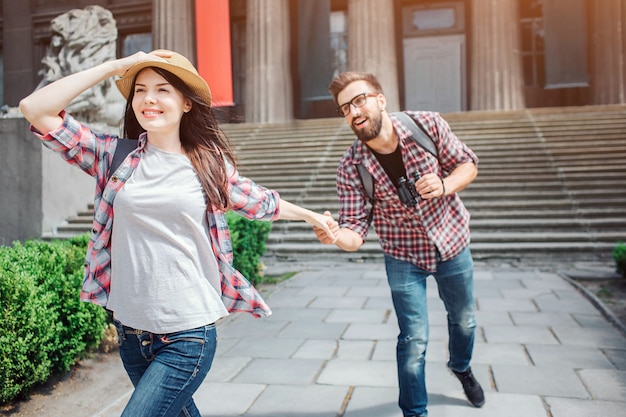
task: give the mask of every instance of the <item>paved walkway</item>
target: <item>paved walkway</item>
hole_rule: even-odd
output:
[[[255,319],[243,314],[233,315],[218,325],[219,346],[212,370],[195,397],[203,416],[290,417],[402,417],[398,408],[395,357],[395,341],[398,331],[382,263],[342,263],[328,265],[282,265],[272,273],[300,270],[294,277],[270,289],[267,298],[274,312],[270,318]],[[446,369],[446,320],[443,306],[437,297],[435,280],[429,280],[429,302],[431,337],[427,358],[427,382],[429,393],[429,416],[434,417],[626,417],[626,338],[584,297],[557,273],[534,269],[476,263],[475,287],[478,324],[473,369],[486,394],[486,405],[480,409],[472,408],[465,398],[459,382]],[[93,417],[118,417],[130,394],[130,390],[115,398]]]

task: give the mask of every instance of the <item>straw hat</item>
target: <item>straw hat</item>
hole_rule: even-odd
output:
[[[163,51],[171,54],[171,58],[164,58],[166,62],[156,61],[148,61],[135,64],[128,69],[120,79],[116,80],[116,85],[123,96],[128,100],[136,74],[143,69],[149,67],[156,67],[164,69],[179,77],[186,85],[205,101],[209,107],[211,104],[211,93],[208,85],[188,59],[176,52],[164,50],[152,51],[155,52]]]

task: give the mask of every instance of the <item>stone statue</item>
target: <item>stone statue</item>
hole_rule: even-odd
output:
[[[92,67],[96,65],[116,58],[117,27],[111,12],[101,6],[94,5],[81,9],[74,9],[58,16],[51,21],[50,29],[52,36],[46,55],[42,60],[42,69],[37,73],[43,77],[37,88],[41,87],[70,74]],[[80,95],[67,108],[68,112],[85,122],[92,123],[102,123],[118,126],[123,114],[125,102],[115,86],[114,79],[108,79]]]

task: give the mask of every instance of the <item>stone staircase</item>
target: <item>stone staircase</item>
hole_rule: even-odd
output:
[[[610,259],[612,249],[617,241],[626,241],[626,106],[584,107],[537,109],[509,112],[464,112],[445,115],[455,133],[476,152],[480,160],[478,177],[461,195],[472,216],[472,252],[476,259],[499,258],[523,259],[536,257],[581,260]],[[282,124],[235,124],[222,126],[237,149],[240,172],[261,184],[279,191],[285,199],[316,211],[330,210],[336,217],[338,205],[335,189],[335,172],[339,159],[355,138],[343,118],[306,120]],[[289,260],[339,257],[360,260],[383,257],[372,230],[366,244],[356,253],[343,253],[335,247],[320,245],[309,226],[299,222],[280,221],[274,224],[267,243],[267,257]],[[89,230],[91,211],[68,220],[68,225],[57,228],[60,234],[72,234]]]

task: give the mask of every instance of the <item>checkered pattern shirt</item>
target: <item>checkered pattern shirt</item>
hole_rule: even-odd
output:
[[[341,159],[337,174],[337,190],[340,203],[339,220],[340,226],[348,228],[360,234],[365,240],[368,230],[368,218],[372,208],[368,203],[369,199],[363,186],[356,165],[360,163],[371,173],[374,184],[374,202],[372,222],[383,251],[394,258],[410,262],[422,269],[435,272],[438,260],[444,261],[452,259],[468,246],[470,241],[469,221],[470,217],[458,194],[426,200],[421,198],[416,207],[407,208],[401,203],[396,189],[380,164],[367,146],[359,143],[355,150],[350,147]],[[410,138],[412,132],[391,115],[393,126],[398,136],[407,176],[412,177],[416,171],[422,175],[433,172],[442,178],[460,164],[468,162],[478,163],[478,158],[451,130],[448,124],[437,112],[406,112],[425,128],[437,147],[439,156],[435,157]]]
[[[138,146],[108,180],[107,175],[117,144],[117,136],[95,133],[66,113],[62,112],[63,124],[55,130],[46,134],[39,133],[31,125],[31,130],[42,140],[45,146],[58,153],[69,163],[76,166],[96,179],[94,202],[94,214],[90,239],[87,252],[85,267],[85,275],[80,299],[106,307],[109,293],[111,277],[111,234],[114,217],[113,204],[116,195],[140,163],[146,141],[146,135],[142,134],[139,139]],[[257,317],[270,315],[271,311],[261,296],[245,277],[232,266],[232,245],[225,213],[217,210],[213,211],[207,209],[207,217],[211,242],[220,272],[222,295],[222,300],[229,312],[248,312]],[[279,218],[279,196],[277,192],[265,188],[242,176],[229,166],[231,170],[229,189],[232,209],[248,219],[273,221]]]

